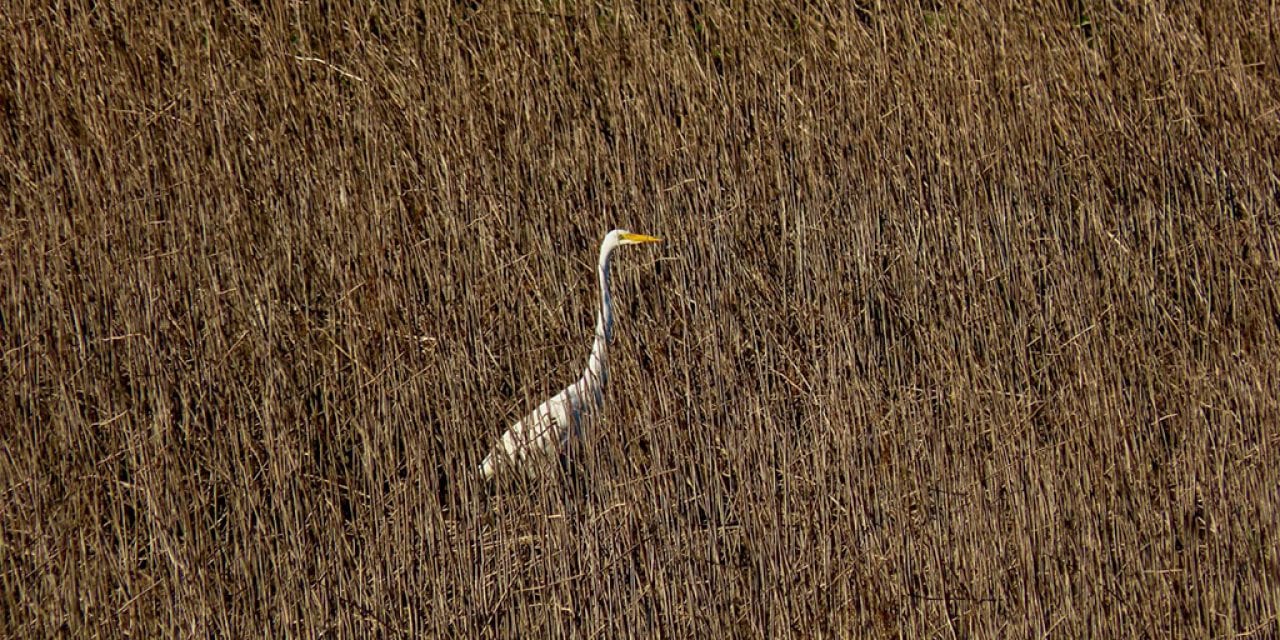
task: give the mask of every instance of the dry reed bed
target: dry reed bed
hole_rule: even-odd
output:
[[[0,628],[5,636],[162,635],[756,636],[1201,637],[1276,633],[1280,586],[1277,229],[1280,207],[1276,9],[1249,2],[1133,7],[1085,1],[1033,12],[981,3],[848,7],[678,3],[666,9],[550,3],[456,5],[331,2],[252,7],[86,5],[11,7],[0,42],[0,287]],[[590,270],[597,238],[612,225],[665,236],[666,245],[621,253],[614,276],[620,315],[608,407],[586,446],[583,476],[484,494],[468,474],[503,427],[581,369],[596,300]]]

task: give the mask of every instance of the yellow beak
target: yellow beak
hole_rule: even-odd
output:
[[[625,240],[634,243],[648,243],[661,242],[661,239],[656,237],[641,234],[629,233],[624,233],[620,236]]]

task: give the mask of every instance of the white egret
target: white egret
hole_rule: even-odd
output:
[[[613,318],[609,271],[611,255],[618,246],[658,242],[659,238],[616,229],[607,233],[601,244],[598,265],[600,300],[593,343],[585,370],[578,380],[544,402],[530,414],[510,427],[482,462],[480,472],[486,480],[493,478],[500,467],[508,465],[519,468],[532,476],[537,467],[530,458],[540,457],[546,462],[579,429],[584,413],[602,406],[604,388],[607,378],[606,364],[608,345],[611,339]]]

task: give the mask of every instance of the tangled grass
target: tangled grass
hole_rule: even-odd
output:
[[[0,390],[0,636],[856,637],[1234,637],[1276,635],[1280,587],[1280,288],[1278,8],[1267,3],[1062,2],[1032,11],[1016,3],[677,3],[610,7],[587,3],[334,2],[11,5],[0,21]],[[483,489],[471,473],[494,437],[582,369],[596,300],[591,266],[599,236],[616,225],[665,237],[661,251],[626,254],[614,266],[618,320],[606,410],[584,440],[586,477]]]

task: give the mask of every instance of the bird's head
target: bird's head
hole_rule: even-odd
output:
[[[600,263],[602,270],[607,264],[610,256],[615,248],[625,245],[660,242],[660,238],[634,233],[621,229],[616,229],[609,232],[605,237],[601,245],[600,258]]]

